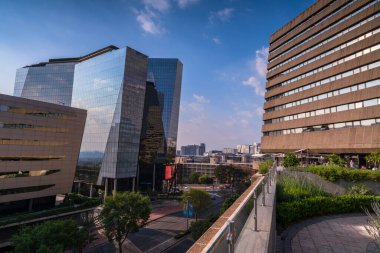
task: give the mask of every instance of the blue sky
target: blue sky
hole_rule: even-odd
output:
[[[12,94],[16,69],[29,64],[41,62],[51,58],[81,56],[111,44],[120,47],[129,46],[151,57],[179,58],[184,63],[178,142],[178,146],[205,142],[207,150],[259,142],[261,137],[263,94],[264,90],[267,50],[270,35],[312,4],[313,0],[179,0],[126,0],[122,1],[72,0],[1,0],[0,5],[0,93]]]

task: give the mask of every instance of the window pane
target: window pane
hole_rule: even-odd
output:
[[[347,105],[343,105],[337,106],[337,110],[338,112],[348,110],[348,105],[346,104]]]
[[[377,105],[377,99],[370,99],[372,100],[368,100],[364,101],[364,107]]]

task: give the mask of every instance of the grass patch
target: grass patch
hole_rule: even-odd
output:
[[[371,207],[371,203],[375,200],[380,201],[380,196],[362,195],[361,194],[369,193],[362,187],[356,187],[353,191],[354,194],[348,195],[334,196],[325,192],[322,187],[315,184],[314,182],[302,175],[288,173],[284,173],[278,176],[277,185],[277,197],[276,216],[278,229],[281,231],[292,223],[313,217],[326,215],[347,213],[360,212]],[[324,166],[310,166],[314,168],[319,167],[326,168]],[[336,166],[332,166],[332,170],[336,168]],[[302,172],[307,170],[298,170]]]
[[[278,176],[277,185],[277,201],[280,202],[298,200],[303,199],[308,197],[319,196],[329,196],[329,194],[324,191],[321,186],[317,185],[309,179],[302,175],[292,174],[283,174]]]
[[[343,180],[355,182],[364,181],[369,181],[380,182],[380,170],[375,171],[369,170],[353,169],[345,168],[335,165],[323,166],[322,164],[317,166],[310,166],[303,168],[300,167],[290,168],[287,169],[295,171],[309,172],[318,175],[324,179],[333,182],[339,179],[343,179]]]

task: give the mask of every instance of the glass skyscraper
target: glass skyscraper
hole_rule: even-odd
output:
[[[71,103],[75,62],[56,63],[48,62],[28,66],[18,69],[16,73],[16,77],[14,89],[14,96],[22,97],[41,101],[70,106]]]
[[[150,59],[145,55],[127,47],[119,49],[113,46],[109,46],[82,57],[75,58],[53,59],[46,63],[42,63],[23,68],[17,71],[14,95],[39,100],[55,103],[62,103],[87,110],[87,117],[77,169],[77,179],[92,183],[105,184],[109,194],[112,190],[126,190],[134,188],[137,178],[139,186],[153,184],[153,176],[157,177],[157,184],[160,184],[163,167],[154,165],[167,163],[175,156],[182,73],[182,63],[177,59]],[[73,70],[68,71],[71,65]],[[152,172],[157,169],[156,174]]]
[[[158,92],[162,111],[167,151],[168,158],[171,159],[175,157],[176,151],[178,124],[180,100],[182,77],[182,73],[183,65],[180,60],[176,59],[156,58],[148,58],[148,77],[153,77],[156,88]]]

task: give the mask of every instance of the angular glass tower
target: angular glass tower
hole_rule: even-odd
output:
[[[76,178],[90,183],[105,184],[109,194],[112,190],[122,191],[132,189],[137,179],[139,185],[153,186],[155,177],[159,190],[163,175],[163,164],[172,160],[175,156],[182,75],[182,63],[177,59],[150,59],[145,55],[127,47],[120,49],[114,46],[109,46],[84,56],[75,58],[51,59],[47,62],[25,67],[17,71],[14,95],[48,102],[69,105],[87,110],[87,117],[77,169]]]
[[[123,180],[114,183],[114,189],[121,190],[131,187],[128,178],[136,178],[142,120],[143,114],[147,71],[147,56],[127,47],[102,54],[80,63],[75,66],[73,97],[73,106],[87,109],[88,115],[82,143],[81,152],[98,152],[102,154],[102,160],[97,184],[103,184],[104,179]]]
[[[176,153],[176,149],[178,126],[179,112],[182,76],[183,65],[179,59],[153,58],[148,58],[148,76],[154,78],[155,86],[159,94],[159,99],[161,107],[164,127],[167,152],[167,156],[169,160],[173,159]]]
[[[17,69],[14,90],[14,96],[22,97],[41,101],[70,106],[71,104],[72,93],[75,62],[58,63],[49,61],[49,62],[32,65]]]

